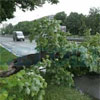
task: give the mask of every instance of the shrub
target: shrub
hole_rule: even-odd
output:
[[[26,70],[27,69],[23,70],[18,73],[7,78],[0,78],[0,100],[43,100],[44,94],[45,96],[45,92],[44,88],[45,89],[47,85],[44,79],[40,75],[37,70],[38,69],[28,69]]]

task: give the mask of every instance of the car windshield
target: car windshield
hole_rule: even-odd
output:
[[[18,37],[19,36],[23,36],[23,33],[21,32],[17,32]]]

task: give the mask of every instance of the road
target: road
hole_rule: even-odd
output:
[[[76,77],[75,80],[75,85],[78,90],[80,90],[80,92],[86,93],[95,98],[96,99],[91,99],[94,100],[100,100],[100,75],[99,74],[97,75],[85,75],[80,77]]]
[[[15,42],[13,41],[12,37],[1,37],[0,35],[0,44],[8,50],[17,56],[22,56],[30,54],[32,54],[36,53],[36,49],[35,51],[36,44],[34,40],[31,44],[30,42],[27,38],[24,42],[19,41]]]

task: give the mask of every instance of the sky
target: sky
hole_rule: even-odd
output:
[[[41,7],[39,7],[33,11],[27,11],[25,12],[21,11],[18,7],[15,13],[14,14],[15,17],[12,19],[8,20],[5,22],[3,22],[3,24],[6,23],[8,24],[11,23],[14,25],[18,23],[18,22],[25,21],[29,21],[43,17],[43,16],[54,15],[59,12],[64,11],[65,11],[65,12],[68,16],[70,13],[71,12],[75,12],[82,13],[86,15],[88,15],[89,11],[90,8],[93,7],[100,7],[100,0],[59,0],[59,3],[58,4],[54,4],[52,5],[47,3],[45,4]],[[0,25],[2,26],[2,24]]]

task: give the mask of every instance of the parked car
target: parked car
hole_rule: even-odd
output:
[[[25,37],[22,31],[14,31],[13,34],[13,41],[24,41],[25,39]]]

